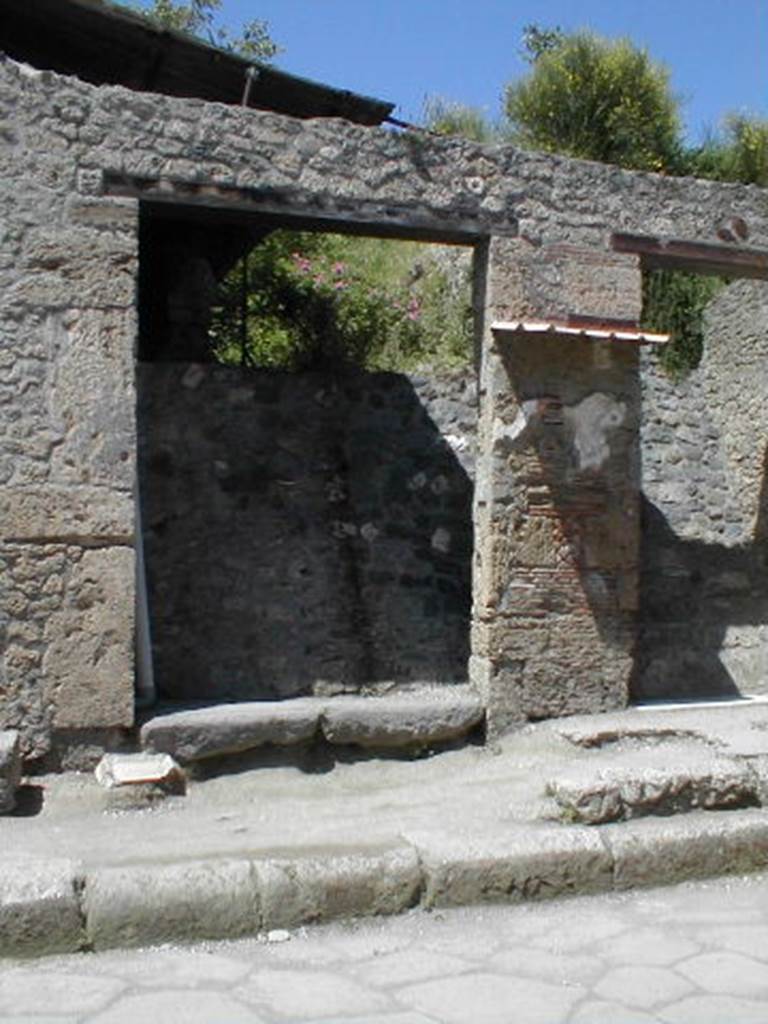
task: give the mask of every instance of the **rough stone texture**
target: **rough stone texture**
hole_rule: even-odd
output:
[[[761,810],[744,810],[736,818],[732,812],[696,812],[670,819],[649,818],[616,826],[606,826],[603,833],[614,863],[614,886],[619,889],[663,883],[667,884],[687,879],[758,870],[768,865],[768,814]]]
[[[258,896],[250,863],[246,860],[219,859],[215,861],[194,861],[163,865],[138,865],[94,870],[87,874],[83,900],[88,941],[95,949],[157,944],[177,940],[181,935],[187,939],[222,938],[250,934],[259,929]]]
[[[546,432],[566,438],[564,462],[543,482],[559,513],[552,518],[524,512],[520,558],[510,532],[514,501],[535,493],[521,452],[506,497],[492,431],[513,426],[520,401],[556,394],[578,418],[598,408],[581,404],[598,393],[626,406],[628,428],[634,415],[634,396],[616,381],[620,363],[630,372],[630,355],[600,356],[594,376],[561,389],[561,375],[542,393],[543,378],[510,376],[487,326],[491,320],[531,315],[635,317],[639,290],[637,260],[610,252],[610,233],[615,230],[712,242],[720,222],[738,215],[747,223],[753,246],[768,245],[768,208],[757,188],[669,178],[455,139],[431,139],[321,119],[302,122],[266,112],[108,87],[100,88],[0,58],[0,170],[3,234],[0,240],[0,405],[0,484],[14,491],[51,487],[49,506],[26,512],[37,499],[13,493],[22,533],[2,537],[0,570],[10,582],[2,611],[3,691],[0,727],[19,726],[28,756],[44,754],[52,729],[84,725],[104,728],[130,724],[133,609],[130,524],[113,512],[134,485],[134,391],[132,362],[136,345],[137,199],[200,204],[236,211],[238,218],[274,213],[328,226],[351,222],[443,240],[477,243],[480,254],[476,292],[485,320],[480,401],[484,454],[476,494],[475,632],[473,670],[498,729],[526,717],[613,706],[625,699],[631,629],[635,526],[626,527],[635,467],[620,429],[609,431],[610,456],[595,492],[615,483],[613,464],[628,458],[618,501],[597,513],[570,505],[576,419]],[[66,606],[91,590],[95,574],[105,590],[108,622],[94,615],[73,648],[63,642],[73,621]],[[85,516],[81,487],[103,491],[107,514]],[[535,538],[555,526],[557,565]],[[579,536],[597,544],[597,553],[574,555]],[[73,490],[66,514],[58,515],[62,487]],[[511,584],[510,612],[495,607]]]
[[[446,741],[464,735],[483,720],[484,710],[480,699],[466,686],[427,690],[383,697],[335,697],[325,703],[321,720],[322,733],[329,742],[339,744],[353,744],[374,748],[418,746]]]
[[[16,797],[16,790],[21,781],[22,769],[18,732],[14,730],[0,731],[0,814],[6,813],[14,809]]]
[[[679,765],[613,768],[569,777],[554,779],[547,784],[548,791],[561,809],[564,820],[591,825],[652,815],[661,816],[682,813],[694,809],[725,809],[759,805],[758,781],[749,767],[722,759],[704,766]],[[643,760],[647,760],[647,754],[643,751]]]
[[[498,835],[447,836],[444,832],[414,833],[407,837],[418,850],[425,875],[424,906],[453,906],[472,903],[527,900],[587,891],[599,891],[611,887],[612,859],[597,834],[585,829],[567,830],[555,827],[542,826],[502,837]]]
[[[640,636],[632,694],[641,698],[710,697],[768,693],[768,587],[765,570],[768,554],[765,458],[768,445],[768,418],[760,384],[768,366],[768,283],[744,281],[729,285],[711,304],[706,317],[704,353],[701,365],[686,378],[674,381],[662,372],[652,354],[643,360],[643,419],[642,423],[643,511]]]
[[[73,952],[83,947],[85,936],[79,902],[79,891],[82,880],[82,867],[69,860],[36,860],[31,857],[22,860],[0,861],[0,955],[33,955],[42,953]]]
[[[324,702],[311,698],[299,698],[286,702],[252,702],[224,705],[180,711],[157,715],[142,725],[140,735],[142,747],[151,751],[168,753],[183,763],[206,758],[241,752],[268,743],[282,746],[295,744],[311,738],[317,731]]]
[[[347,854],[330,850],[321,855],[287,860],[256,860],[253,865],[259,888],[263,928],[292,927],[309,922],[356,916],[380,915],[399,913],[415,905],[421,893],[422,875],[418,855],[410,845],[402,844],[394,847],[373,848],[368,851],[358,849]]]
[[[477,416],[477,389],[472,371],[426,377],[364,373],[296,375],[201,365],[154,363],[139,367],[139,430],[141,486],[156,683],[162,695],[175,699],[266,699],[350,691],[379,682],[450,682],[466,680],[471,596],[472,484]]]

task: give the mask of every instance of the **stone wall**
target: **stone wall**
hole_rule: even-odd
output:
[[[351,691],[414,681],[451,682],[466,679],[471,595],[472,491],[477,421],[477,391],[473,372],[425,376],[362,373],[296,375],[199,364],[154,363],[139,367],[139,444],[142,503],[157,686],[163,697],[179,699],[259,699]]]
[[[765,477],[768,425],[765,390],[768,379],[768,285],[761,282],[737,282],[720,293],[707,312],[703,361],[697,370],[676,382],[662,372],[653,354],[644,359],[642,445],[643,475],[643,536],[641,586],[641,619],[633,692],[638,699],[731,696],[741,693],[768,693],[768,509]]]
[[[752,247],[768,246],[768,208],[761,189],[633,173],[584,161],[317,119],[308,122],[222,104],[100,87],[18,64],[0,54],[0,403],[0,567],[2,571],[0,726],[20,727],[28,756],[44,753],[52,730],[112,728],[131,724],[133,676],[133,489],[135,481],[134,371],[139,211],[146,204],[175,206],[241,225],[244,220],[396,234],[477,245],[476,298],[483,325],[477,484],[475,603],[478,613],[473,675],[501,727],[526,710],[517,697],[530,694],[533,712],[541,706],[536,691],[518,688],[520,661],[503,657],[517,642],[508,622],[484,598],[509,561],[505,502],[494,495],[493,431],[516,417],[510,374],[500,373],[490,325],[495,318],[584,316],[622,318],[634,307],[639,278],[637,257],[613,254],[610,235],[617,231],[714,243],[719,223],[737,216],[746,222]],[[551,659],[544,682],[548,692],[567,685],[568,659]],[[593,622],[609,678],[625,663]],[[558,643],[560,617],[546,609],[538,627],[547,647]],[[571,654],[578,661],[579,639],[572,633]]]

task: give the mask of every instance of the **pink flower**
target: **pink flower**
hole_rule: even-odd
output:
[[[416,297],[412,297],[409,302],[407,312],[408,319],[415,321],[419,319],[421,310],[419,299]]]
[[[336,276],[343,274],[346,268],[344,262],[335,262],[332,268],[333,272]]]
[[[309,273],[311,270],[311,261],[297,252],[293,252],[291,256],[298,270],[304,273]]]

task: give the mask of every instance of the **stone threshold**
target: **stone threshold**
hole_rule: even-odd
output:
[[[304,697],[280,701],[263,701],[208,705],[160,712],[145,720],[140,729],[140,745],[146,751],[169,754],[182,763],[242,753],[267,745],[288,747],[320,738],[333,745],[355,746],[372,750],[412,750],[463,738],[484,720],[485,710],[477,694],[468,685],[446,685],[374,696],[341,695],[327,698]]]

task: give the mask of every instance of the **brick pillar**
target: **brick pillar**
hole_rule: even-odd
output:
[[[534,250],[517,241],[493,239],[489,247],[485,279],[484,328],[480,392],[481,447],[475,497],[475,561],[471,676],[486,700],[491,735],[531,719],[621,707],[626,704],[635,632],[639,531],[639,401],[638,356],[636,345],[491,330],[495,320],[592,318],[635,321],[639,315],[640,277],[636,262],[612,254],[557,246]]]

